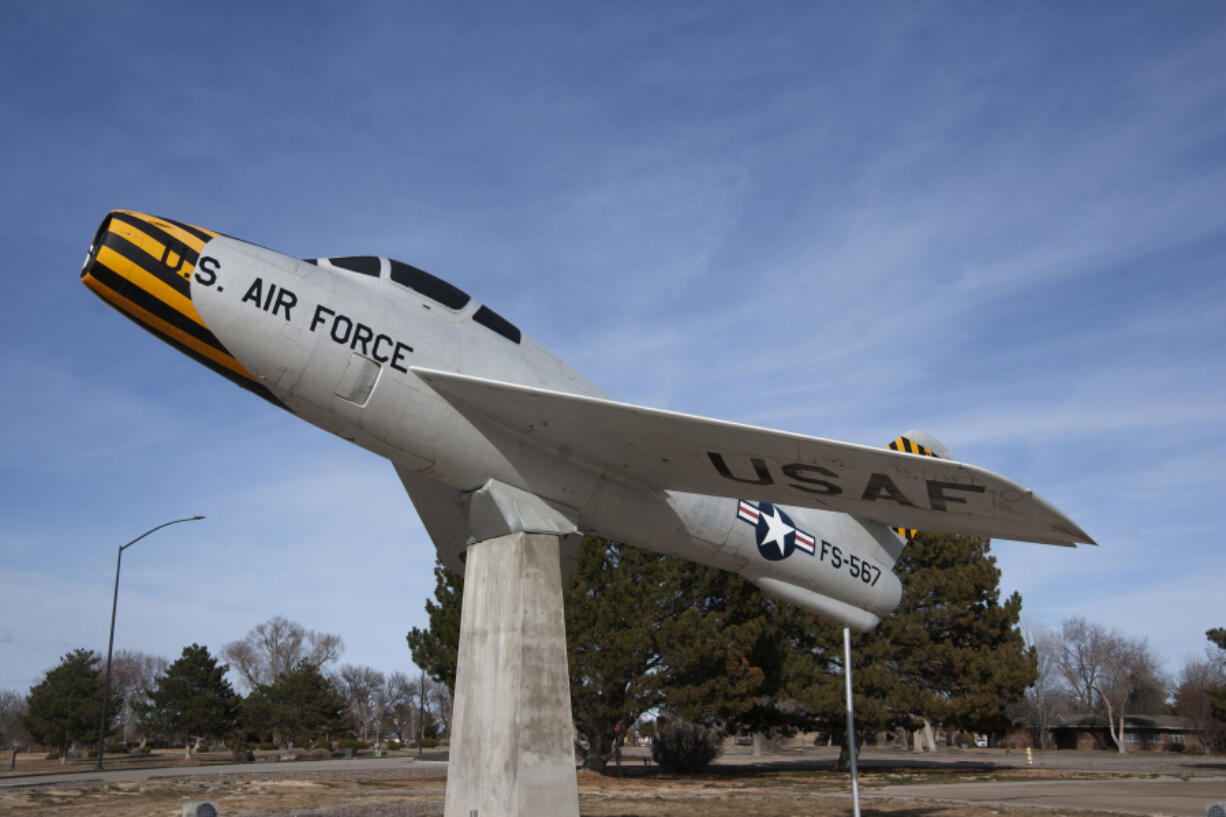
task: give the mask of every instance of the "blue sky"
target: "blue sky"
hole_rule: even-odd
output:
[[[1074,550],[998,542],[1004,590],[1022,592],[1024,617],[1048,627],[1076,614],[1148,639],[1171,672],[1203,652],[1205,628],[1225,625],[1221,536],[1226,489],[1226,8],[1219,4],[744,3],[86,3],[10,1],[0,4],[1,238],[8,290],[0,333],[0,600],[0,687],[23,690],[75,646],[105,650],[116,547],[158,523],[199,512],[209,519],[162,530],[125,552],[115,646],[174,657],[192,641],[219,648],[276,614],[345,639],[343,662],[410,671],[404,632],[423,623],[434,552],[389,464],[274,409],[140,331],[79,285],[77,272],[95,228],[110,208],[166,214],[304,257],[371,253],[401,258],[446,278],[495,307],[617,399],[866,444],[883,444],[909,427],[928,430],[963,459],[1023,482],[1063,509],[1102,545]]]

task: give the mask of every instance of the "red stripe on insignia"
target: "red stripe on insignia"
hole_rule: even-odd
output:
[[[798,529],[795,529],[795,544],[801,549],[810,554],[815,553],[815,539],[809,534]]]

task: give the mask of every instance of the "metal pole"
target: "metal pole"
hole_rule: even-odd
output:
[[[97,752],[97,770],[103,770],[104,745],[106,729],[106,719],[111,677],[111,668],[114,630],[117,606],[117,597],[122,554],[124,547],[121,546],[118,551],[110,628],[110,634],[108,642],[108,649],[100,729],[99,744]]]
[[[421,673],[419,705],[419,719],[418,752],[420,758],[423,754],[425,706],[424,707],[425,689],[425,673],[423,667]]]
[[[102,771],[105,744],[107,708],[111,678],[113,643],[117,605],[117,598],[122,554],[124,550],[155,531],[173,524],[204,519],[203,515],[196,515],[191,517],[169,521],[152,528],[124,545],[118,548],[110,630],[105,677],[99,740],[97,755],[97,769]]]
[[[858,778],[852,686],[850,629],[845,627],[843,631],[844,641],[844,669],[846,698],[847,730],[853,802],[853,809],[854,817],[861,817]]]

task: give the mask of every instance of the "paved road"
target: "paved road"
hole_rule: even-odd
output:
[[[910,800],[956,802],[990,805],[1033,806],[1054,810],[1069,809],[1101,810],[1125,814],[1152,815],[1175,815],[1179,817],[1204,817],[1208,802],[1226,802],[1226,777],[1201,777],[1186,780],[1163,778],[1140,780],[1074,781],[891,786],[863,793],[863,799],[896,798]]]
[[[883,799],[956,802],[1036,807],[1056,812],[1072,809],[1099,810],[1124,814],[1203,817],[1209,802],[1226,802],[1226,762],[1219,758],[1198,758],[1161,755],[1123,757],[1109,753],[1068,753],[1047,753],[1036,759],[1036,767],[1158,774],[1157,778],[1116,779],[1099,781],[1047,781],[956,784],[896,785],[864,791],[864,800]],[[444,776],[446,760],[418,760],[412,756],[297,762],[265,762],[155,768],[94,770],[22,777],[0,777],[0,788],[103,781],[132,781],[180,776],[200,776],[230,774],[263,774],[302,775],[333,772],[398,771]],[[926,756],[921,759],[907,753],[866,751],[864,766],[895,766],[907,761],[916,766],[978,769],[1026,765],[1024,757],[969,751]],[[719,760],[720,765],[752,765],[767,768],[808,767],[834,759],[812,750],[804,753],[785,752],[755,756],[733,751]]]
[[[443,776],[447,765],[445,761],[418,760],[414,757],[398,757],[324,760],[297,762],[265,762],[203,765],[199,766],[175,766],[159,768],[114,769],[98,770],[0,778],[0,788],[87,782],[100,782],[137,781],[157,778],[235,774],[271,774],[290,775],[322,772],[421,769],[437,769],[439,776]]]

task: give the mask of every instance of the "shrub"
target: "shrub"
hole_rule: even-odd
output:
[[[312,744],[309,748],[313,750],[324,750],[330,752],[332,747],[329,739],[321,738]]]
[[[44,759],[49,760],[60,760],[60,752],[50,752],[46,754]],[[96,750],[93,755],[96,756]]]
[[[137,751],[141,754],[147,755],[151,754],[152,750],[148,745],[140,747]]]
[[[422,740],[421,745],[423,749],[432,749],[438,747],[438,739],[433,737],[426,737]]]
[[[279,748],[277,744],[268,742],[258,744],[258,748],[263,751],[271,751],[276,750]]]
[[[128,754],[128,749],[127,744],[122,742],[117,742],[115,743],[107,744],[104,748],[104,753],[117,754]]]
[[[365,750],[369,748],[368,744],[360,740],[352,739],[343,739],[338,742],[340,749],[345,750],[352,749],[356,751]]]
[[[722,731],[698,724],[679,724],[662,728],[652,744],[652,758],[666,771],[677,773],[694,773],[702,771],[721,753]]]
[[[331,751],[320,749],[299,749],[294,752],[295,759],[299,761],[329,759],[332,755]]]
[[[386,743],[386,749],[390,751],[401,751],[404,747],[403,743],[396,741],[390,741]]]

